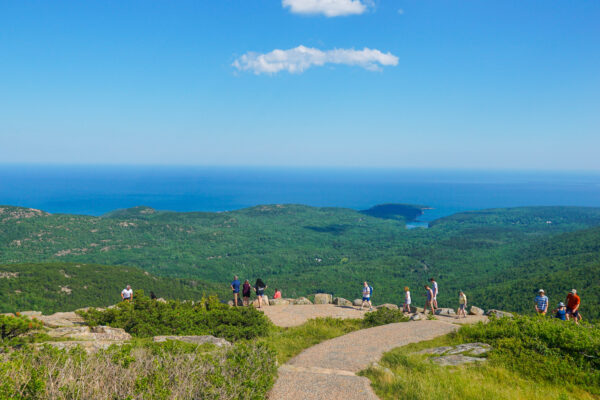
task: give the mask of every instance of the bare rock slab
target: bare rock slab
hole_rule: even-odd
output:
[[[455,366],[462,365],[468,363],[478,362],[482,362],[487,361],[483,358],[471,357],[458,354],[459,355],[449,355],[431,358],[432,362],[441,366]]]
[[[304,297],[300,297],[300,298],[294,300],[293,303],[295,305],[308,305],[313,304],[310,300]]]
[[[83,326],[74,326],[72,327],[61,327],[48,331],[48,335],[55,338],[69,338],[77,340],[101,341],[105,340],[110,341],[126,341],[131,339],[131,335],[120,328],[116,328],[105,326],[97,326],[93,327]]]
[[[480,308],[475,306],[471,306],[469,312],[470,315],[484,315],[484,310]]]
[[[340,306],[352,306],[353,304],[352,302],[344,298],[339,297],[335,297],[334,299],[333,297],[333,304]]]
[[[386,308],[392,310],[398,310],[398,306],[394,304],[386,303],[378,306],[376,306],[376,309]]]
[[[199,336],[154,336],[153,341],[158,343],[165,342],[168,340],[185,342],[200,345],[208,343],[215,345],[219,347],[224,347],[229,346],[232,344],[226,340],[222,338],[218,338],[211,335],[203,335]]]
[[[435,315],[456,315],[454,309],[448,308],[439,308],[435,310]]]
[[[508,312],[494,309],[491,309],[487,311],[486,315],[490,316],[493,315],[498,318],[505,318],[503,317],[509,318],[513,318],[513,314]]]
[[[285,299],[270,299],[269,301],[269,305],[273,306],[284,305],[288,305],[290,304],[289,300]]]

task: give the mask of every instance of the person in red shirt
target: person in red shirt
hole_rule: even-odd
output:
[[[276,289],[274,294],[273,299],[280,299],[282,296],[281,291],[278,289]]]
[[[567,307],[567,318],[570,320],[571,316],[577,325],[582,318],[579,312],[580,302],[581,302],[580,298],[577,294],[576,289],[572,289],[570,293],[568,294],[566,299]]]

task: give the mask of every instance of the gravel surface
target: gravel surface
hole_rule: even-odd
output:
[[[305,350],[279,369],[279,377],[270,394],[269,399],[334,400],[377,399],[371,388],[368,379],[353,374],[367,368],[371,363],[379,361],[384,352],[410,343],[433,339],[438,336],[446,334],[458,329],[457,325],[444,321],[422,321],[391,324],[358,331],[324,342]]]

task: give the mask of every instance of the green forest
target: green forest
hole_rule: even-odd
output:
[[[158,296],[178,298],[199,298],[205,291],[224,295],[234,274],[251,282],[260,277],[269,285],[268,296],[276,288],[282,289],[284,297],[295,297],[324,292],[351,299],[359,297],[362,281],[367,280],[374,286],[374,303],[401,303],[404,286],[410,286],[414,303],[424,303],[423,288],[429,277],[435,277],[440,287],[439,306],[456,307],[458,290],[465,290],[470,304],[486,308],[498,308],[531,313],[536,289],[545,288],[553,307],[565,298],[568,290],[577,288],[582,298],[582,313],[587,320],[600,318],[599,276],[600,268],[600,208],[574,207],[530,207],[464,212],[433,221],[430,228],[406,229],[405,221],[419,214],[423,206],[377,207],[364,211],[339,208],[320,208],[298,205],[262,205],[236,211],[216,213],[198,212],[183,213],[160,211],[147,207],[118,210],[101,217],[59,214],[53,215],[18,207],[0,206],[0,271],[15,272],[26,263],[39,274],[0,278],[0,305],[2,309],[46,307],[58,301],[61,307],[72,308],[79,304],[74,290],[69,296],[58,290],[67,284],[60,278],[60,271],[89,263],[115,266],[112,274],[80,274],[78,284],[98,288],[94,295],[77,294],[84,301],[98,300],[92,305],[111,304],[126,281],[147,291],[156,288]],[[38,293],[39,299],[23,296],[27,288]],[[140,279],[139,284],[127,274],[131,272]],[[104,276],[104,286],[100,287],[98,275]],[[55,282],[46,277],[52,269]],[[50,266],[46,263],[58,263],[69,267]],[[152,286],[149,282],[161,282],[161,286]],[[44,263],[37,267],[30,263]]]

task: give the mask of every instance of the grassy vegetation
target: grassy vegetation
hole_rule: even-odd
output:
[[[382,399],[396,399],[400,397],[408,399],[530,399],[534,398],[557,399],[596,399],[600,393],[600,383],[598,366],[600,343],[600,329],[590,326],[577,326],[548,318],[518,317],[514,319],[494,320],[488,323],[462,327],[459,332],[429,341],[401,347],[385,354],[381,361],[381,367],[370,368],[362,373],[370,378],[377,393]],[[422,349],[478,341],[489,343],[495,348],[487,355],[488,362],[454,367],[442,367],[429,362],[429,355],[414,354]]]
[[[9,273],[12,265],[25,262],[54,262],[99,263],[111,265],[138,266],[160,276],[183,278],[181,293],[189,281],[210,292],[225,296],[233,274],[252,281],[260,277],[269,285],[268,296],[276,286],[282,290],[285,297],[297,297],[324,292],[351,299],[359,297],[362,281],[368,280],[375,289],[373,300],[377,303],[401,303],[404,285],[412,288],[413,302],[421,307],[424,302],[422,286],[430,276],[435,276],[440,286],[439,304],[456,307],[458,289],[465,289],[470,303],[485,308],[506,308],[513,311],[530,312],[535,289],[542,287],[547,290],[553,307],[574,286],[582,296],[581,312],[586,319],[597,319],[600,315],[600,292],[597,281],[586,278],[598,273],[600,266],[600,235],[600,209],[579,207],[536,207],[488,210],[463,213],[434,221],[430,229],[405,229],[403,216],[394,217],[399,211],[386,206],[369,215],[353,210],[336,208],[318,208],[295,205],[269,205],[222,213],[190,213],[160,212],[144,207],[113,212],[103,218],[69,215],[49,215],[12,207],[3,207],[0,222],[0,262],[9,265],[3,269]],[[6,311],[43,302],[38,298],[26,298],[22,295],[31,283],[17,279],[0,278],[0,285],[11,283],[6,291],[0,291],[0,307]],[[58,292],[59,287],[43,287],[44,278],[35,286],[47,291],[53,303],[68,297]],[[141,282],[139,287],[149,291],[148,282]],[[169,293],[168,297],[184,297]]]

